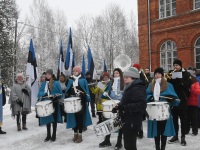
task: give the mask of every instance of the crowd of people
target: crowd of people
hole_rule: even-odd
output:
[[[199,108],[200,104],[198,103],[200,96],[200,72],[194,69],[188,68],[188,70],[183,68],[181,60],[175,60],[173,63],[174,69],[169,71],[168,73],[164,73],[163,68],[157,67],[151,77],[149,68],[142,69],[139,64],[134,64],[129,68],[123,72],[120,68],[115,68],[112,73],[112,77],[108,72],[103,72],[100,79],[94,81],[90,72],[86,73],[85,78],[79,66],[75,66],[73,69],[72,75],[67,77],[63,74],[61,74],[57,82],[52,69],[48,69],[40,78],[40,87],[38,95],[38,102],[50,100],[54,111],[49,116],[40,116],[36,115],[39,120],[39,125],[41,126],[45,125],[47,130],[47,135],[43,142],[52,141],[53,143],[56,139],[57,123],[61,123],[66,122],[66,128],[73,128],[74,134],[71,140],[75,143],[81,143],[83,140],[82,132],[87,130],[87,126],[94,124],[100,124],[111,118],[105,118],[103,104],[108,101],[114,100],[118,100],[119,102],[113,106],[111,113],[115,114],[119,117],[122,124],[118,131],[118,136],[116,140],[115,150],[120,150],[123,146],[123,142],[125,150],[137,150],[137,138],[143,138],[143,121],[147,119],[147,138],[154,138],[156,150],[165,150],[167,143],[167,137],[173,137],[168,141],[168,145],[179,141],[179,119],[181,124],[180,128],[181,132],[180,143],[182,146],[186,146],[186,136],[189,132],[191,127],[193,136],[198,135],[198,127],[200,126],[199,117]],[[16,117],[17,131],[28,130],[26,123],[27,116],[31,111],[31,88],[27,85],[22,73],[18,73],[14,84],[10,93],[9,102],[12,112],[12,116]],[[148,112],[148,108],[146,107],[157,105],[157,104],[166,106],[168,114],[166,118],[153,119]],[[73,98],[77,98],[81,105],[80,110],[73,112],[67,112],[65,109],[65,99]],[[111,146],[110,138],[111,136],[111,132],[105,136],[105,140],[99,143],[99,148]],[[181,73],[181,77],[173,78],[173,73],[177,72]],[[98,116],[98,123],[93,123],[91,118]],[[1,129],[2,122],[0,122],[0,134],[7,134]],[[5,103],[5,93],[4,91],[3,106]],[[103,86],[97,86],[99,82]],[[91,114],[89,111],[89,104],[90,106]],[[52,127],[52,135],[51,132],[51,125]],[[155,112],[155,117],[157,112]]]

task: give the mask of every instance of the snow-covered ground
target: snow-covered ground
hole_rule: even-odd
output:
[[[99,143],[103,141],[104,138],[101,136],[96,136],[93,130],[93,126],[90,126],[89,126],[87,131],[83,132],[83,142],[78,144],[76,143],[72,143],[71,140],[73,136],[73,131],[70,129],[66,129],[66,123],[58,124],[57,133],[57,138],[55,142],[44,142],[46,135],[46,126],[40,127],[38,125],[38,119],[35,118],[35,112],[33,107],[32,112],[27,118],[27,123],[28,131],[17,132],[16,121],[11,118],[11,113],[9,107],[11,106],[8,104],[6,104],[3,109],[4,115],[4,123],[2,129],[8,133],[4,135],[0,135],[0,150],[34,150],[32,149],[43,150],[47,149],[58,150],[95,150],[99,149],[106,150],[113,150],[116,143],[117,137],[117,133],[113,133],[111,136],[111,140],[112,146],[105,148],[98,148]],[[169,150],[200,150],[200,135],[194,136],[193,137],[191,133],[186,136],[187,146],[181,146],[180,143],[172,144],[167,144],[166,149]],[[138,139],[137,144],[138,150],[151,150],[155,149],[154,146],[154,139],[147,139],[146,134],[147,133],[146,120],[144,123],[144,139]],[[93,118],[93,125],[98,121],[97,118]]]

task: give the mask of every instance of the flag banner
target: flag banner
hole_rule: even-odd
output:
[[[84,55],[83,53],[82,64],[82,73],[85,78],[86,73],[85,66],[85,62]]]
[[[72,38],[71,27],[70,30],[68,42],[66,55],[65,64],[65,69],[67,70],[72,74],[73,65],[75,65],[74,58],[74,56],[72,44]]]
[[[103,71],[106,72],[107,72],[106,62],[104,58],[104,66]]]
[[[92,77],[92,79],[96,79],[97,73],[95,68],[93,59],[90,47],[88,45],[88,73],[89,71]]]
[[[35,51],[34,51],[32,39],[31,38],[30,44],[28,58],[26,69],[26,75],[28,78],[27,84],[28,82],[28,84],[31,88],[31,105],[34,106],[35,106],[35,102],[36,103],[38,98],[37,97],[39,89],[38,81],[37,77],[38,73],[37,68],[37,64],[35,55]]]
[[[64,65],[64,58],[62,44],[62,40],[60,43],[60,49],[58,63],[58,68],[57,75],[57,79],[58,81],[60,76],[62,73],[63,75],[65,70]]]

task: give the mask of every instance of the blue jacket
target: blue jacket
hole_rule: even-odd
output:
[[[170,112],[170,116],[166,123],[164,134],[164,135],[168,137],[176,135],[174,127],[173,119],[171,114],[171,110]],[[148,126],[147,137],[149,138],[153,138],[157,136],[157,121],[155,120],[148,120]],[[167,83],[167,89],[161,92],[160,95],[160,96],[164,96],[169,97],[178,98],[177,94],[176,94],[172,85],[173,84]],[[148,87],[146,91],[147,95],[147,102],[148,102],[151,100],[149,99],[152,95],[153,97],[153,92],[151,90],[152,82]],[[169,104],[171,107],[174,106],[178,106],[180,102],[180,101],[175,100],[175,101],[169,103]],[[168,101],[164,98],[161,98],[160,101]]]
[[[89,102],[90,102],[90,98],[89,93],[88,84],[86,80],[87,79],[80,78],[78,81],[79,86],[81,87],[82,91],[84,91],[87,95],[86,101]],[[75,114],[73,113],[67,113],[66,115],[67,119],[67,123],[66,128],[75,128],[77,124],[76,125],[76,121]],[[87,103],[86,105],[86,110],[84,114],[83,122],[83,126],[85,127],[91,125],[92,123],[92,122],[90,114]],[[66,89],[66,93],[68,92],[71,87],[73,83],[73,80],[70,79],[68,82]]]
[[[53,81],[53,89],[51,91],[51,95],[60,94],[62,94],[62,92],[60,84],[58,81]],[[54,118],[53,115],[49,115],[51,116],[44,117],[40,117],[40,125],[44,125],[54,122]],[[44,90],[45,90],[45,88],[46,82],[42,82],[42,83],[39,90],[38,97],[39,98],[45,95],[46,94]],[[60,105],[58,105],[57,121],[58,123],[62,123],[62,118],[61,114]],[[43,100],[48,100],[46,99],[45,99]]]

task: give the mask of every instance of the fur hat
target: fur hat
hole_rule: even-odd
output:
[[[128,70],[124,71],[124,72],[123,76],[126,77],[139,78],[140,78],[140,75],[137,68],[135,67],[130,67]]]
[[[181,66],[182,69],[182,61],[177,59],[177,61],[176,59],[173,63],[173,66],[175,64],[179,64],[177,65]]]
[[[53,75],[53,70],[51,69],[49,69],[45,72],[51,75]]]
[[[154,72],[154,77],[156,73],[160,73],[163,77],[164,76],[164,72],[163,68],[159,68],[161,67],[157,68],[156,68]]]
[[[73,69],[73,71],[75,71],[79,73],[81,73],[81,68],[79,66],[75,66]]]
[[[139,72],[141,68],[140,64],[133,64],[132,68],[133,67],[134,67],[138,69]]]
[[[108,76],[106,77],[110,78],[110,76],[108,72],[104,72],[103,75],[103,77]]]

